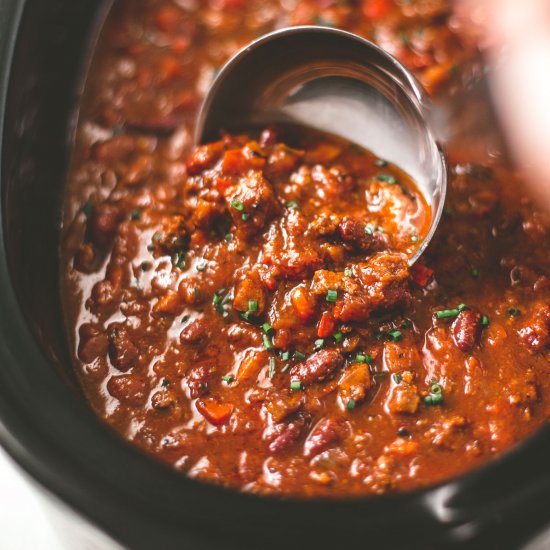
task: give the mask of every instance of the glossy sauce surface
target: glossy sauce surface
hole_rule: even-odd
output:
[[[398,168],[338,139],[291,128],[266,129],[254,136],[223,136],[220,141],[191,152],[192,125],[198,104],[216,70],[239,46],[274,28],[291,24],[333,24],[375,40],[403,61],[441,101],[448,101],[479,73],[475,46],[453,20],[446,1],[336,1],[215,0],[209,3],[134,2],[118,0],[102,36],[84,101],[66,205],[62,268],[67,323],[84,392],[96,412],[127,439],[189,475],[251,491],[286,495],[339,497],[409,489],[451,477],[483,463],[528,435],[548,417],[550,320],[549,240],[547,219],[533,209],[502,154],[493,150],[475,165],[469,157],[470,143],[450,143],[450,185],[444,220],[422,261],[409,270],[407,259],[427,230],[431,213],[411,180]]]

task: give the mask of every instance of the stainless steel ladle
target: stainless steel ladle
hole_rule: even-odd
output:
[[[299,124],[335,134],[370,150],[378,156],[394,163],[407,172],[416,182],[432,209],[431,228],[410,260],[411,265],[417,260],[432,239],[442,214],[447,184],[446,159],[430,124],[432,107],[425,91],[408,70],[389,54],[374,44],[351,33],[323,26],[304,26],[282,29],[263,36],[239,51],[218,73],[201,107],[196,128],[195,140],[197,144],[218,139],[220,130],[235,130],[259,125],[283,123]]]

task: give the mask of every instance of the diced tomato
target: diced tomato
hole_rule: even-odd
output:
[[[301,286],[297,286],[292,290],[290,296],[292,305],[297,316],[301,321],[306,322],[312,318],[315,312],[313,301],[308,290]]]
[[[323,338],[329,337],[334,331],[335,326],[335,322],[333,318],[329,312],[324,312],[321,317],[318,327],[317,332],[318,337]]]
[[[171,56],[166,56],[161,59],[159,70],[159,74],[160,80],[164,82],[169,81],[176,78],[184,75],[185,71],[183,66],[178,60]]]
[[[234,409],[233,405],[224,403],[219,403],[212,398],[208,398],[203,400],[198,400],[196,403],[196,407],[200,414],[210,423],[215,426],[219,426],[225,424],[229,419]]]
[[[223,171],[227,174],[237,174],[241,173],[246,170],[248,166],[248,162],[242,153],[241,149],[233,149],[225,152],[223,159],[222,167]]]
[[[216,187],[223,195],[227,188],[228,188],[234,184],[229,180],[224,178],[218,177],[216,180]]]
[[[390,0],[363,0],[362,9],[363,13],[365,17],[373,20],[377,20],[385,16],[389,13],[391,6]]]
[[[429,283],[433,275],[434,271],[430,268],[420,263],[415,263],[411,268],[411,276],[413,281],[419,286],[423,288]]]
[[[178,23],[181,18],[181,13],[176,7],[167,5],[160,8],[155,15],[155,24],[158,30],[162,31],[160,32],[170,33],[175,31]]]

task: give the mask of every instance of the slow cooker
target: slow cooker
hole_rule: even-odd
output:
[[[0,442],[41,493],[69,548],[191,548],[195,549],[298,548],[449,548],[550,548],[550,531],[544,532],[550,525],[550,426],[540,429],[534,436],[485,467],[444,484],[410,493],[347,501],[274,499],[239,493],[186,478],[137,451],[100,422],[82,399],[72,372],[61,313],[58,277],[58,246],[61,206],[79,99],[91,50],[111,3],[98,0],[0,0],[0,219]]]

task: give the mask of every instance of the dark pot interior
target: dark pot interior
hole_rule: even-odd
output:
[[[133,548],[311,548],[327,548],[334,545],[404,548],[484,547],[515,548],[539,531],[547,522],[550,499],[550,427],[539,431],[533,438],[489,466],[448,484],[420,492],[358,501],[282,501],[243,495],[190,480],[141,454],[101,424],[82,400],[73,378],[61,315],[58,276],[58,247],[60,212],[83,72],[89,56],[89,47],[109,6],[97,0],[53,0],[49,2],[4,0],[0,9],[0,114],[1,142],[0,337],[0,439],[8,451],[37,481],[123,544]]]

